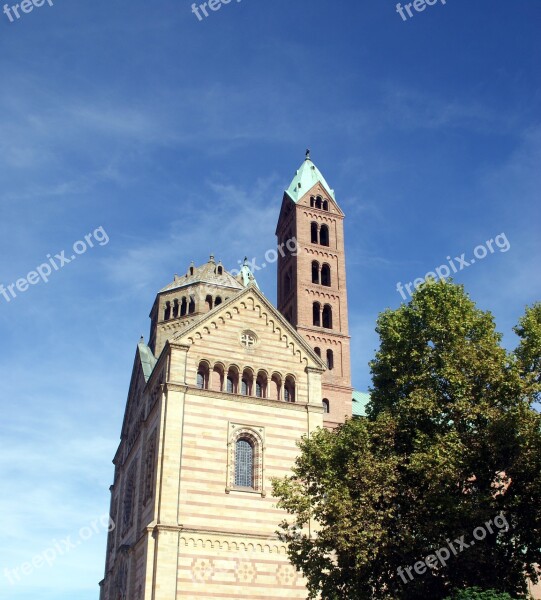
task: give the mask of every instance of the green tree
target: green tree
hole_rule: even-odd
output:
[[[500,593],[494,590],[481,591],[480,588],[468,588],[468,589],[460,591],[445,599],[448,600],[514,600],[508,593]]]
[[[320,431],[301,442],[301,453],[289,478],[274,483],[279,505],[295,517],[292,523],[282,523],[281,536],[289,545],[290,560],[308,579],[311,597],[365,599],[441,599],[458,590],[477,585],[522,596],[525,592],[525,573],[536,579],[535,564],[541,562],[541,513],[538,500],[541,489],[541,423],[539,414],[531,409],[532,386],[521,359],[511,357],[503,348],[491,314],[477,309],[461,287],[447,282],[430,283],[419,288],[408,305],[382,313],[376,326],[382,343],[371,366],[373,379],[368,419],[348,422],[334,432]],[[425,573],[410,575],[412,566],[459,537],[475,542],[449,559],[445,566],[430,564]],[[510,530],[485,526],[501,514]],[[487,536],[481,541],[474,541],[471,534],[483,528]],[[529,365],[535,357],[535,345],[528,344]],[[409,578],[399,572],[410,566]]]
[[[541,401],[541,303],[537,303],[532,306],[527,308],[524,316],[519,320],[519,324],[513,329],[520,339],[520,343],[515,352],[522,375],[526,383],[531,387],[528,390],[529,394],[534,396],[537,401]]]

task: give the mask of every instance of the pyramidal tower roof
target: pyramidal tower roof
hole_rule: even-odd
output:
[[[287,194],[296,204],[315,184],[320,183],[330,195],[333,200],[336,200],[334,191],[330,187],[322,174],[310,158],[310,151],[307,149],[305,160],[297,171],[289,187],[286,191]]]

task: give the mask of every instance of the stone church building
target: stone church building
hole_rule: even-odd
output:
[[[213,258],[200,267],[193,265],[158,292],[150,313],[151,324],[149,342],[138,342],[118,451],[114,457],[115,473],[111,493],[111,515],[117,526],[109,535],[104,579],[101,583],[101,600],[142,600],[307,598],[304,580],[287,561],[286,550],[275,534],[283,515],[271,495],[271,478],[287,476],[297,454],[296,440],[321,426],[333,428],[360,410],[367,398],[352,391],[344,241],[344,216],[329,185],[308,155],[282,199],[276,230],[278,257],[277,280],[278,308],[274,307],[262,293],[246,263],[235,277]]]

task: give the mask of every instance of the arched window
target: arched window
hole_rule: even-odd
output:
[[[328,211],[329,209],[329,204],[327,200],[324,200],[323,203],[323,210]]]
[[[234,393],[235,389],[235,384],[233,378],[229,375],[227,378],[227,392],[230,393]]]
[[[315,202],[315,208],[320,209],[322,208],[322,200],[320,196],[317,196]]]
[[[174,300],[173,311],[173,318],[177,318],[179,315],[179,304],[178,299],[176,299]]]
[[[235,486],[253,488],[254,486],[254,447],[251,441],[247,438],[241,437],[236,441],[235,456]]]
[[[289,375],[286,379],[284,387],[284,400],[291,403],[295,402],[295,384],[294,379]]]
[[[331,286],[331,270],[329,265],[328,264],[324,264],[322,265],[321,274],[321,285],[327,286]]]
[[[270,397],[276,400],[280,400],[281,383],[281,379],[279,375],[275,373],[275,374],[272,375],[271,382],[271,390]]]
[[[315,347],[314,350],[317,355],[321,358],[321,349],[319,347]]]
[[[217,268],[217,273],[218,275],[222,275],[223,273],[223,268],[220,264]]]
[[[334,358],[333,351],[329,349],[328,349],[326,353],[327,361],[327,366],[329,370],[332,370],[334,367]]]
[[[313,207],[315,206],[315,201],[314,197],[311,197],[310,200],[310,206]]]
[[[165,305],[164,316],[164,320],[169,320],[171,317],[171,304],[168,300]]]
[[[221,304],[222,302],[222,300],[220,296],[217,296],[214,303],[215,307]]]
[[[319,284],[319,263],[316,261],[312,261],[312,283]]]
[[[241,395],[252,395],[252,386],[253,378],[252,373],[249,369],[245,369],[242,375],[241,386]]]
[[[325,305],[323,309],[323,327],[325,328],[332,329],[333,326],[332,321],[332,309],[330,305]]]
[[[209,367],[205,362],[201,362],[198,367],[197,378],[196,382],[199,389],[208,389],[209,371]]]
[[[187,311],[187,302],[186,297],[183,297],[182,300],[181,305],[180,316],[185,316]]]
[[[256,384],[256,397],[263,398],[267,398],[267,376],[264,372],[260,372],[257,377]]]
[[[321,306],[319,302],[314,302],[313,305],[313,325],[316,326],[320,326],[321,324]]]
[[[222,391],[223,389],[224,375],[224,370],[221,364],[216,364],[213,369],[212,374],[212,383],[211,387],[215,390]]]
[[[318,243],[318,227],[317,223],[313,222],[311,224],[311,243],[316,244]]]
[[[212,310],[213,306],[213,300],[211,295],[207,295],[205,299],[205,301],[207,308],[208,311]]]
[[[320,244],[323,246],[329,246],[329,229],[327,225],[322,225],[320,229]]]
[[[188,309],[188,313],[192,315],[195,311],[195,297],[191,295]]]
[[[323,407],[324,411],[325,414],[329,414],[330,410],[330,404],[328,399],[323,399],[322,402]]]

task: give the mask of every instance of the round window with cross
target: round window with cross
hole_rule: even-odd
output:
[[[257,345],[258,339],[255,333],[248,330],[244,330],[240,335],[240,342],[243,347],[248,350],[253,349]]]

